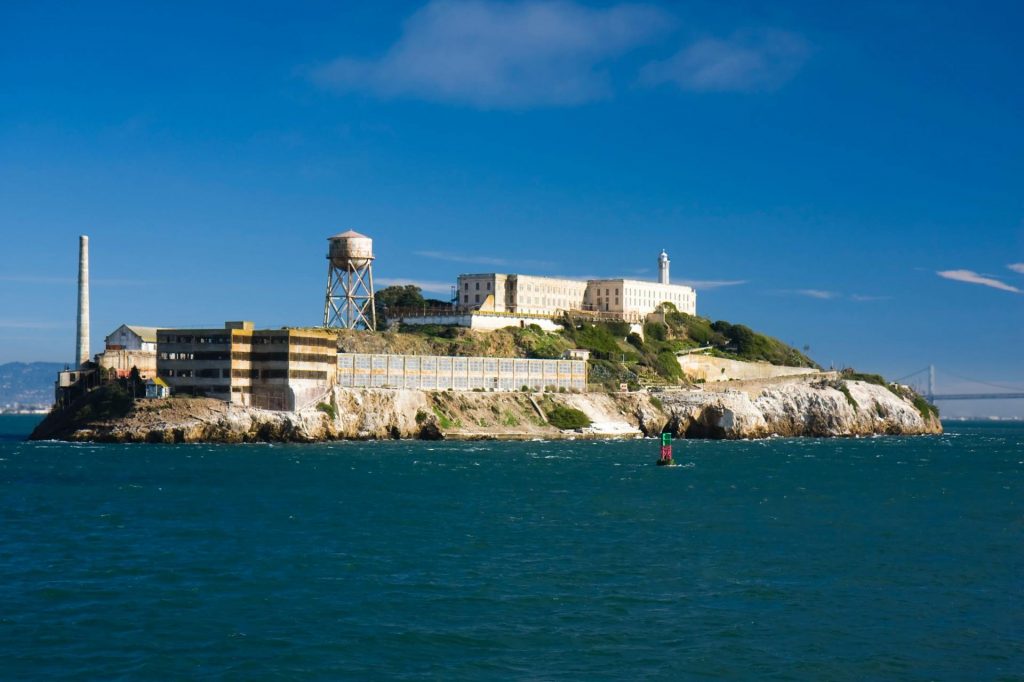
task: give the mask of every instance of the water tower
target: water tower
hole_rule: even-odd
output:
[[[327,257],[329,263],[324,314],[324,326],[354,329],[361,326],[372,331],[376,328],[372,273],[373,252],[372,239],[354,231],[350,230],[328,238],[329,250]]]

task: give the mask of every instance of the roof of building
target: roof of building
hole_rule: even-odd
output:
[[[163,379],[159,377],[155,377],[148,380],[147,379],[147,383],[151,383],[165,388],[169,387],[167,383]]]
[[[347,231],[336,234],[328,238],[330,240],[348,238],[368,238],[367,236],[354,231],[355,230],[347,230]]]
[[[126,327],[137,335],[145,342],[152,343],[156,343],[157,339],[157,327],[149,327],[134,325],[126,325],[123,326]]]

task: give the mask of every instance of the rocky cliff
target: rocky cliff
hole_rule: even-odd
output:
[[[777,436],[848,436],[886,434],[907,435],[941,433],[941,423],[929,410],[915,406],[912,397],[899,395],[883,386],[856,381],[794,381],[715,391],[672,391],[651,395],[644,393],[533,394],[519,393],[436,392],[376,389],[335,389],[320,408],[295,413],[275,412],[232,405],[211,399],[189,398],[137,401],[123,415],[95,418],[87,408],[52,414],[34,431],[32,438],[116,442],[311,442],[341,439],[441,438],[476,439],[593,438],[654,436],[668,430],[678,437],[725,439],[758,438]],[[579,409],[591,418],[591,427],[564,432],[547,423],[544,407],[559,404]]]

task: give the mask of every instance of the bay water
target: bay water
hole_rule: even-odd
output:
[[[354,442],[308,445],[110,445],[23,442],[37,418],[0,416],[0,679],[443,679],[447,680],[736,679],[1024,679],[1024,423],[953,423],[941,437],[777,440],[742,442],[675,441],[676,468],[657,467],[658,442]]]

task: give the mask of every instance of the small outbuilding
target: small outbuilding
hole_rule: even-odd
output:
[[[148,379],[145,383],[145,397],[149,399],[166,398],[170,396],[171,392],[169,385],[162,378],[156,377]]]

